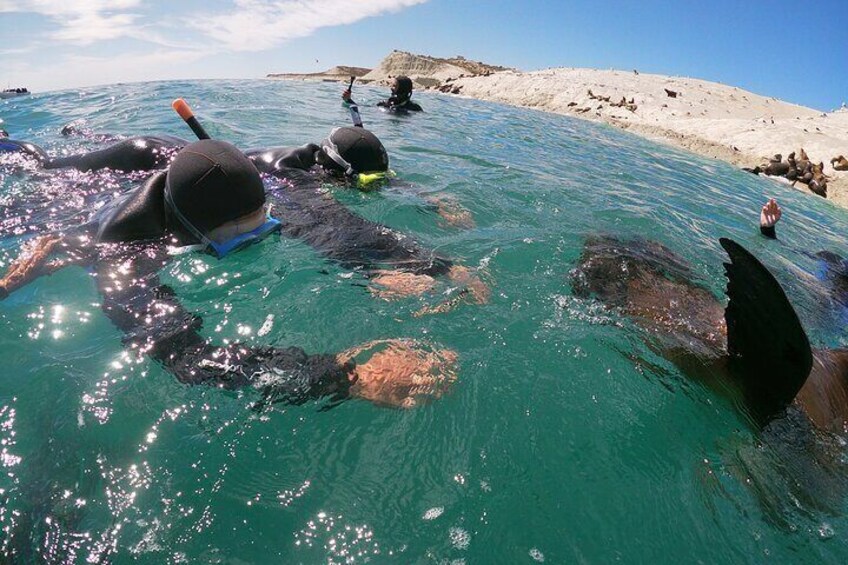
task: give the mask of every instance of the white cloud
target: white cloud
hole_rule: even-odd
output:
[[[365,18],[396,12],[428,0],[272,0],[217,0],[188,20],[187,8],[178,0],[0,0],[0,13],[24,13],[41,15],[49,22],[31,35],[29,44],[0,45],[0,75],[35,90],[126,81],[175,78],[187,76],[242,76],[244,69],[208,65],[209,57],[215,53],[263,51],[274,48],[289,40],[307,36],[324,27],[352,24]],[[121,39],[136,39],[146,43],[143,47],[126,42],[92,56],[78,47]],[[33,65],[31,53],[47,52],[52,53],[49,62]]]
[[[87,45],[100,41],[128,37],[134,37],[138,35],[136,23],[140,16],[129,11],[140,6],[142,0],[0,0],[0,12],[36,13],[49,18],[60,28],[49,36],[56,40],[81,45]]]
[[[162,49],[133,54],[125,54],[120,57],[105,56],[101,57],[68,55],[47,64],[35,67],[22,61],[15,62],[4,69],[6,75],[14,77],[15,85],[24,85],[34,92],[58,88],[79,87],[150,80],[165,80],[197,77],[208,72],[193,73],[189,72],[210,52],[184,50],[180,51]]]
[[[233,0],[231,10],[206,15],[198,12],[183,20],[186,26],[194,29],[213,40],[218,49],[234,51],[261,51],[275,47],[291,39],[308,36],[320,28],[354,23],[365,18],[398,11],[428,1],[423,0],[277,0]],[[89,45],[97,42],[122,38],[137,38],[164,45],[168,42],[159,34],[166,23],[142,20],[142,15],[136,12],[143,4],[142,0],[0,0],[0,12],[37,13],[48,18],[59,28],[48,36],[52,40],[79,45]],[[169,3],[168,10],[180,9],[179,3]]]
[[[428,0],[359,0],[355,2],[348,0],[235,0],[233,11],[208,16],[196,15],[186,23],[214,40],[221,46],[234,51],[260,51],[272,48],[292,39],[308,36],[319,28],[350,24],[365,18],[398,11],[408,7],[423,3]]]

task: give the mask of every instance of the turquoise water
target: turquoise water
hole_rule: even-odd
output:
[[[412,315],[450,290],[443,281],[432,295],[389,302],[371,297],[361,276],[327,262],[300,241],[269,240],[220,262],[200,254],[178,256],[162,274],[188,308],[203,317],[206,337],[335,353],[371,339],[409,337],[456,350],[460,376],[448,396],[406,412],[352,400],[325,412],[318,403],[254,413],[255,392],[183,386],[153,361],[131,362],[122,350],[121,335],[100,312],[97,288],[84,268],[71,268],[38,281],[0,303],[0,413],[2,524],[5,551],[18,551],[18,561],[144,563],[407,563],[847,562],[846,498],[824,485],[807,501],[788,486],[817,482],[806,455],[761,445],[746,419],[714,392],[693,383],[645,345],[641,329],[597,304],[573,297],[567,280],[587,235],[600,232],[651,237],[688,258],[703,284],[720,296],[724,286],[720,236],[734,237],[761,258],[782,283],[815,344],[828,347],[847,343],[837,315],[809,275],[816,267],[804,249],[844,251],[847,214],[824,201],[690,154],[659,146],[610,128],[561,117],[468,100],[420,95],[426,114],[394,117],[363,106],[381,91],[356,87],[366,123],[384,141],[399,179],[378,195],[334,189],[335,196],[360,214],[406,232],[482,273],[494,291],[488,305],[464,304],[452,312],[419,318]],[[337,85],[257,81],[122,84],[2,101],[0,115],[14,138],[33,140],[55,154],[99,146],[83,138],[63,139],[57,130],[76,119],[95,131],[125,134],[168,133],[189,138],[191,133],[169,108],[173,97],[186,97],[210,133],[245,148],[319,141],[332,126],[348,124]],[[127,179],[104,175],[29,173],[7,163],[0,171],[3,206],[26,202],[34,215],[21,232],[73,225],[89,213],[93,202],[131,187]],[[756,225],[759,208],[768,196],[778,196],[785,211],[778,243],[760,238]],[[473,228],[446,226],[427,203],[426,196],[451,196],[474,216]],[[0,248],[4,270],[24,239],[7,226]],[[818,496],[833,499],[827,510],[814,503]]]

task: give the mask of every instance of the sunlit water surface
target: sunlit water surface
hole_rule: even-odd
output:
[[[25,561],[144,563],[395,562],[399,563],[824,562],[848,562],[846,499],[838,493],[827,511],[794,495],[787,484],[808,481],[805,454],[762,446],[747,419],[715,393],[691,382],[646,346],[641,329],[592,301],[573,297],[568,281],[587,235],[600,232],[654,238],[690,260],[702,283],[719,297],[725,285],[719,236],[734,237],[760,257],[784,285],[815,345],[846,344],[839,319],[810,276],[816,266],[805,250],[843,251],[848,215],[827,202],[743,173],[728,165],[659,146],[613,129],[557,116],[455,98],[417,95],[427,113],[410,116],[385,115],[364,103],[377,101],[380,90],[356,87],[366,123],[383,140],[399,178],[380,194],[361,194],[334,187],[335,196],[363,216],[388,224],[484,273],[494,292],[487,305],[464,304],[450,313],[418,318],[412,314],[450,289],[444,283],[430,296],[387,302],[370,296],[363,278],[331,263],[300,242],[274,238],[220,262],[201,254],[177,256],[161,275],[189,309],[204,317],[204,334],[212,340],[302,347],[311,352],[335,352],[377,338],[411,337],[459,352],[459,379],[447,397],[406,412],[352,400],[325,412],[319,403],[252,412],[255,394],[181,385],[153,360],[128,364],[119,333],[99,310],[100,298],[88,272],[77,266],[40,280],[0,303],[0,465],[0,512],[4,549]],[[349,123],[336,85],[261,81],[122,84],[0,101],[0,116],[14,138],[36,141],[54,155],[99,147],[94,139],[60,137],[59,128],[76,119],[98,133],[191,135],[169,106],[178,95],[188,99],[210,133],[245,148],[319,141],[334,126]],[[128,189],[143,176],[26,171],[7,159],[0,172],[3,270],[31,232],[74,226],[111,195]],[[428,196],[450,196],[473,214],[475,226],[464,229],[444,224],[426,200]],[[777,243],[760,237],[756,225],[759,206],[774,194],[786,210]]]

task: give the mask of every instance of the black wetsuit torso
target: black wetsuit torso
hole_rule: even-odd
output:
[[[115,243],[120,245],[75,250],[76,254],[92,267],[102,298],[102,308],[107,317],[124,333],[123,342],[130,350],[149,355],[159,362],[181,382],[188,384],[208,383],[229,388],[253,385],[261,389],[265,400],[298,404],[313,399],[329,396],[335,401],[347,398],[351,383],[348,376],[354,365],[352,361],[342,365],[333,354],[308,354],[301,348],[253,347],[237,344],[221,347],[208,344],[200,334],[202,319],[184,309],[171,288],[159,281],[158,273],[169,261],[166,244],[175,236],[185,238],[171,227],[175,222],[166,211],[164,196],[166,173],[162,171],[153,175],[138,189],[113,201],[95,214],[91,221],[67,235],[90,235],[96,243]]]
[[[385,108],[390,111],[402,113],[405,112],[419,112],[424,110],[420,105],[408,98],[404,100],[392,95],[388,100],[377,102],[377,106]]]
[[[252,150],[245,152],[261,172],[284,180],[286,185],[269,193],[286,235],[302,240],[330,259],[346,267],[368,271],[387,268],[434,276],[446,274],[452,265],[451,261],[423,247],[412,238],[355,214],[322,189],[323,174],[310,171],[315,168],[315,153],[319,148],[314,143],[295,148],[276,148]],[[153,189],[155,174],[139,189],[110,203],[98,212],[92,224],[85,226],[85,230],[102,242],[145,240],[161,237],[169,227],[164,214],[161,187]],[[182,139],[165,135],[129,138],[98,151],[48,161],[53,168],[72,167],[84,170],[107,168],[121,171],[154,169],[166,166],[172,156],[188,142]],[[37,146],[15,142],[15,147],[30,146],[45,155]],[[155,182],[164,183],[164,177]]]

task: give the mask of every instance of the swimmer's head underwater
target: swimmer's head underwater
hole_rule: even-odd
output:
[[[342,175],[354,182],[361,189],[368,190],[376,184],[392,176],[389,166],[389,161],[386,149],[377,137],[370,131],[360,127],[341,127],[333,129],[328,137],[320,145],[320,149],[316,154],[316,163],[329,173],[337,175]]]
[[[170,166],[167,175],[164,193],[166,212],[174,221],[168,223],[174,226],[179,241],[187,245],[181,249],[204,250],[220,258],[234,251],[249,245],[280,229],[280,222],[270,217],[266,209],[265,189],[258,171],[251,161],[233,145],[219,140],[201,140],[187,146],[177,154]]]

